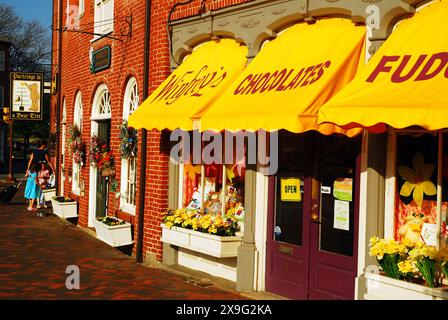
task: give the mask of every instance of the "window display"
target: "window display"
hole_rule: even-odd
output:
[[[429,245],[437,246],[437,195],[438,173],[438,154],[439,146],[437,133],[427,133],[418,132],[414,133],[398,133],[397,138],[397,177],[395,209],[395,238],[400,241],[423,242]],[[442,230],[442,246],[446,241],[446,235],[444,235],[446,227],[446,212],[448,204],[447,168],[448,162],[445,166],[445,161],[448,148],[443,147],[444,160],[442,164],[443,171],[442,190]],[[443,139],[446,140],[446,134],[443,134]]]
[[[198,165],[188,164],[183,164],[181,169],[182,175],[182,202],[181,200],[182,207],[193,213],[210,216],[210,218],[214,220],[222,218],[227,219],[232,219],[238,221],[242,230],[245,212],[244,204],[245,158],[240,160],[234,159],[234,163],[230,164],[217,164],[217,163]]]

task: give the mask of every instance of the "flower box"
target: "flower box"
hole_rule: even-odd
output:
[[[162,236],[161,241],[167,243],[202,253],[219,258],[236,257],[237,255],[238,248],[241,244],[243,238],[236,236],[219,236],[188,229],[172,226],[174,227],[168,228],[165,224],[161,224],[162,228]]]
[[[51,200],[53,211],[53,213],[61,218],[65,219],[70,218],[74,218],[78,217],[77,206],[77,202],[73,200],[64,199],[63,197],[53,197]]]
[[[43,189],[42,192],[44,196],[44,200],[46,201],[50,201],[56,196],[56,192],[55,188],[51,188],[47,189]]]
[[[129,245],[133,243],[132,238],[131,228],[131,224],[117,218],[117,220],[122,221],[123,224],[111,226],[108,225],[95,219],[94,224],[96,232],[97,238],[108,244],[113,247],[117,247],[122,246]]]
[[[364,296],[366,300],[437,300],[448,300],[448,288],[446,287],[432,289],[426,286],[395,279],[379,274],[367,273],[365,274],[366,282],[366,292]]]

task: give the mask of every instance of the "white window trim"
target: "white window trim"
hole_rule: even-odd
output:
[[[78,5],[78,18],[82,17],[84,15],[85,7],[85,0],[79,0]]]
[[[60,171],[61,179],[60,195],[64,197],[64,188],[65,178],[64,169],[66,168],[65,164],[66,164],[65,150],[66,146],[66,105],[65,96],[63,99],[62,124],[61,123],[62,130],[62,136],[61,140],[62,140],[61,152],[63,160]]]
[[[386,173],[385,200],[385,209],[384,232],[384,237],[388,239],[394,239],[395,219],[395,210],[396,176],[396,137],[397,137],[395,128],[389,128],[388,132],[387,153]]]
[[[81,195],[81,164],[76,164],[74,160],[72,160],[72,193],[77,195]],[[79,130],[82,132],[83,121],[82,120],[83,116],[83,112],[82,97],[81,92],[78,92],[76,96],[74,108],[74,113],[73,124],[78,126]]]
[[[129,164],[130,161],[127,159],[122,159],[121,164],[120,191],[121,189],[120,203],[120,207],[122,211],[132,215],[136,215],[136,205],[131,204],[126,202],[125,197],[127,191],[128,174]],[[137,91],[137,99],[138,97],[138,87],[136,79],[133,77],[128,80],[126,87],[123,102],[123,120],[128,120],[129,116],[136,108],[134,105],[134,110],[130,110],[131,103],[136,101],[130,101],[130,96],[132,92],[136,87]],[[137,172],[133,173],[136,177]],[[135,169],[137,171],[137,164]],[[138,105],[138,99],[137,102]]]
[[[104,120],[111,119],[111,116],[112,106],[110,106],[110,109],[108,113],[101,113],[99,101],[106,92],[109,94],[109,99],[111,99],[110,93],[108,88],[106,84],[101,84],[97,89],[95,95],[92,108],[92,113],[91,120]],[[110,103],[111,104],[111,100]]]
[[[114,0],[95,0],[93,4],[94,6],[94,33],[96,33],[91,41],[91,43],[113,32],[114,28],[114,10],[115,8],[114,4]],[[111,19],[104,19],[104,15],[105,17],[104,6],[109,3],[112,8]]]

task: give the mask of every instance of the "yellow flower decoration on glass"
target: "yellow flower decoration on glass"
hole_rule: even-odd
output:
[[[398,166],[398,172],[401,177],[405,181],[400,191],[400,196],[408,197],[413,193],[413,199],[420,208],[421,208],[423,202],[424,194],[431,196],[436,195],[437,191],[434,183],[430,181],[430,179],[435,169],[435,164],[425,164],[423,155],[420,153],[416,153],[413,158],[413,168],[406,166]]]

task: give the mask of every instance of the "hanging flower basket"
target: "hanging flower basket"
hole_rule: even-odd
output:
[[[120,154],[122,159],[128,159],[136,157],[137,153],[137,131],[131,127],[128,127],[128,121],[123,119],[122,125],[119,127],[120,131],[119,135],[120,143]]]
[[[76,164],[80,164],[82,166],[84,165],[86,158],[86,146],[81,137],[81,132],[77,125],[75,123],[69,130],[69,148],[71,152],[73,155],[73,160]]]

